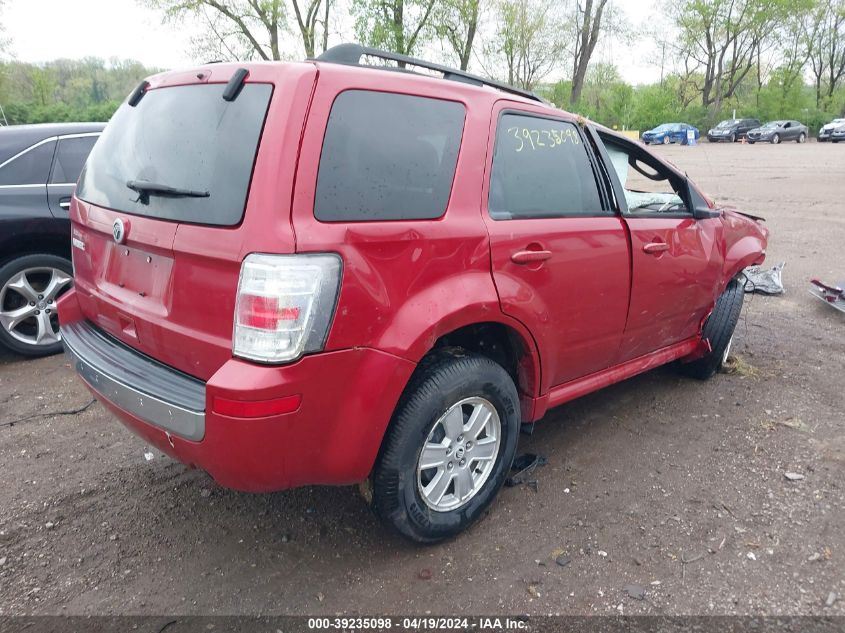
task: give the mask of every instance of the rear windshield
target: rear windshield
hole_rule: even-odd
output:
[[[81,199],[96,205],[131,214],[181,222],[226,226],[238,224],[243,215],[257,148],[272,91],[270,84],[246,84],[233,102],[222,99],[225,84],[201,84],[150,90],[134,108],[124,103],[115,114],[91,154],[81,175],[76,195]],[[203,194],[198,196],[163,195],[160,191],[142,195],[126,185],[131,182],[157,185]]]

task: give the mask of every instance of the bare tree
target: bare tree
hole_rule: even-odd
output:
[[[808,33],[807,46],[811,72],[814,80],[817,107],[821,107],[823,96],[830,98],[845,77],[845,0],[822,0],[813,17],[815,29]],[[823,87],[827,93],[823,95]]]
[[[563,29],[561,17],[556,11],[555,0],[500,0],[496,12],[494,34],[485,44],[481,63],[486,74],[504,80],[513,85],[526,89],[532,89],[554,69],[565,50],[563,43]]]
[[[358,39],[372,46],[388,48],[399,54],[411,55],[430,35],[432,30],[432,19],[438,0],[352,0],[351,10],[356,20],[355,29]]]
[[[230,59],[244,54],[266,60],[280,60],[283,56],[283,36],[291,31],[288,21],[288,7],[284,0],[143,0],[145,4],[164,10],[167,17],[174,19],[189,15],[201,16],[209,28],[198,45],[205,50],[217,50]],[[330,10],[333,0],[289,0],[300,35],[300,43],[307,57],[315,56],[320,27],[323,31],[322,40],[324,49],[327,43],[327,33]]]
[[[440,11],[435,15],[434,24],[434,29],[437,35],[445,44],[458,63],[461,70],[467,70],[472,54],[475,41],[479,31],[481,0],[443,0],[440,4]]]
[[[602,20],[608,0],[584,0],[583,4],[580,0],[576,4],[575,23],[578,34],[573,55],[573,64],[572,87],[570,95],[570,104],[576,104],[580,100],[588,67],[592,56],[602,32]]]
[[[674,19],[680,32],[680,42],[676,49],[689,70],[688,80],[694,81],[696,77],[701,77],[701,82],[698,86],[703,106],[719,111],[724,100],[732,96],[754,67],[762,44],[772,33],[774,27],[787,11],[788,0],[686,0],[675,7]]]

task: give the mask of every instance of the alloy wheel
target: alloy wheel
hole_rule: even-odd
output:
[[[72,280],[71,276],[56,268],[48,267],[32,267],[24,270],[11,277],[0,290],[0,324],[11,337],[25,344],[39,347],[52,345],[61,340],[56,307],[56,302],[63,292],[69,288]]]
[[[443,512],[451,511],[466,505],[482,488],[492,472],[501,445],[501,422],[495,406],[484,398],[473,397],[464,399],[450,407],[433,425],[423,446],[417,465],[417,484],[420,495],[425,504],[434,511]]]

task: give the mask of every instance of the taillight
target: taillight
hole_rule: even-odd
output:
[[[295,360],[305,353],[322,351],[333,315],[339,289],[341,272],[340,256],[333,254],[313,254],[281,255],[251,254],[245,258],[241,270],[236,304],[233,343],[233,355],[270,364]]]

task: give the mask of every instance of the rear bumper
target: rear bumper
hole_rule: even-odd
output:
[[[365,479],[372,468],[385,431],[399,397],[416,365],[412,362],[378,350],[361,348],[316,354],[285,366],[264,366],[231,358],[205,383],[163,365],[98,332],[96,328],[81,317],[74,290],[64,294],[59,306],[63,337],[74,366],[95,396],[128,428],[165,453],[182,462],[208,471],[222,486],[251,492],[265,492],[312,484],[351,484]],[[297,410],[288,413],[263,417],[237,418],[214,411],[215,398],[246,402],[259,402],[298,395],[302,399]]]
[[[91,388],[134,417],[146,423],[154,424],[167,432],[195,441],[202,440],[205,433],[205,383],[147,358],[105,335],[86,321],[77,321],[62,327],[62,335],[65,351],[73,367]]]

